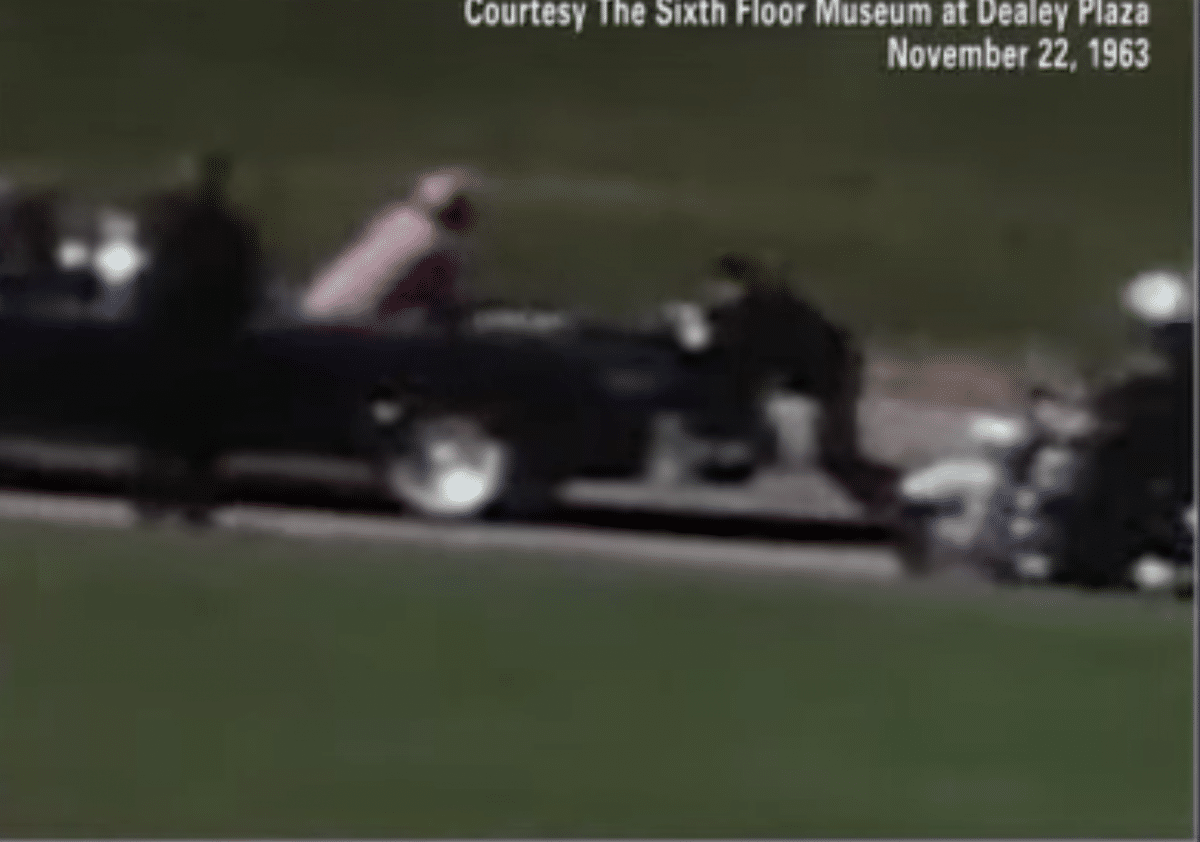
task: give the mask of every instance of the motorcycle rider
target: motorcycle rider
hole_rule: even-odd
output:
[[[862,356],[849,333],[792,292],[788,279],[789,266],[741,254],[727,254],[716,263],[723,300],[710,310],[709,319],[713,328],[717,387],[710,416],[719,424],[738,423],[740,415],[753,410],[764,389],[776,384],[815,398],[823,409],[817,433],[821,465],[840,481],[854,497],[872,509],[882,509],[894,501],[899,472],[866,458],[860,451],[857,412],[862,385]],[[768,383],[774,374],[783,382]]]
[[[460,168],[446,168],[422,175],[406,200],[387,204],[367,225],[361,234],[317,275],[302,300],[303,315],[314,320],[372,324],[382,322],[417,307],[437,315],[452,315],[465,299],[463,280],[478,219],[477,192],[480,183],[471,173]]]
[[[1102,392],[1094,402],[1101,425],[1089,450],[1084,475],[1065,522],[1066,543],[1063,576],[1092,586],[1121,584],[1135,559],[1147,553],[1170,557],[1177,543],[1181,515],[1194,500],[1193,311],[1196,282],[1162,272],[1141,276],[1126,290],[1125,305],[1143,325],[1151,346],[1164,365],[1161,371],[1129,377]]]
[[[148,514],[155,514],[156,498],[181,492],[187,515],[202,520],[212,502],[214,461],[218,451],[216,435],[220,425],[222,368],[256,301],[263,260],[257,230],[230,205],[224,192],[233,167],[227,155],[213,154],[202,159],[198,182],[193,189],[168,193],[155,199],[148,208],[146,238],[151,261],[137,282],[137,319],[147,350],[137,408],[143,433],[143,462],[137,498],[142,501]],[[167,454],[182,458],[185,470],[181,489],[155,488],[165,481],[168,467],[162,463]]]

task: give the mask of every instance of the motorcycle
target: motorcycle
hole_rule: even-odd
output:
[[[940,572],[950,568],[970,568],[993,578],[1004,576],[1010,565],[1005,516],[1023,483],[1016,468],[1031,439],[1029,427],[1024,419],[983,414],[976,416],[967,430],[972,452],[941,459],[903,475],[900,485],[900,518],[903,556],[911,571],[918,574]]]
[[[982,417],[972,429],[978,452],[966,460],[944,460],[907,475],[901,489],[911,555],[918,569],[937,567],[937,557],[949,547],[961,561],[1003,581],[1072,583],[1093,587],[1128,587],[1144,591],[1173,590],[1183,596],[1193,591],[1195,528],[1194,480],[1190,468],[1194,451],[1191,368],[1192,350],[1191,297],[1187,280],[1167,272],[1150,272],[1135,278],[1125,291],[1125,305],[1148,329],[1144,330],[1157,361],[1153,370],[1117,381],[1085,404],[1036,390],[1026,419],[1000,424]]]
[[[1086,483],[1095,454],[1091,437],[1098,421],[1085,409],[1051,401],[1039,401],[1025,420],[978,417],[970,431],[977,451],[971,456],[943,459],[905,475],[901,485],[902,519],[906,526],[908,559],[914,572],[931,573],[958,566],[970,569],[993,581],[1013,584],[1090,583],[1089,571],[1072,563],[1069,547],[1072,513],[1086,495],[1098,493]],[[1131,546],[1115,575],[1101,584],[1127,586],[1146,593],[1172,590],[1183,597],[1193,593],[1196,508],[1191,502],[1157,530],[1147,525],[1134,528],[1141,539]],[[1096,524],[1094,529],[1121,528],[1115,524]]]

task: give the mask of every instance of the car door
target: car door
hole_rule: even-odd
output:
[[[138,358],[128,333],[108,325],[83,320],[19,315],[0,316],[0,433],[44,438],[107,441],[122,438],[122,412],[132,380],[130,368]]]
[[[368,402],[373,386],[398,370],[407,356],[419,355],[422,343],[306,327],[257,331],[246,336],[238,345],[227,414],[227,427],[233,444],[238,448],[347,454],[363,450],[368,432]]]

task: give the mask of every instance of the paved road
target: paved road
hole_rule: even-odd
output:
[[[335,511],[302,498],[275,500],[273,505],[231,505],[218,510],[214,524],[221,529],[258,532],[312,539],[383,541],[452,548],[577,554],[704,568],[807,573],[826,576],[894,580],[903,576],[899,561],[887,547],[840,543],[813,543],[813,523],[830,526],[863,524],[863,512],[835,482],[817,470],[765,473],[745,486],[660,486],[628,482],[574,482],[563,490],[564,502],[574,510],[562,521],[545,524],[439,524],[366,511]],[[118,483],[91,495],[36,492],[27,489],[0,491],[0,517],[128,528],[138,524],[132,505],[114,493]],[[289,456],[243,455],[225,463],[228,477],[264,475],[356,489],[370,488],[374,480],[368,467],[357,462]],[[0,461],[23,464],[41,471],[83,470],[89,474],[119,477],[129,469],[131,453],[120,449],[51,445],[41,442],[0,440]]]
[[[620,529],[565,525],[469,524],[438,524],[385,515],[258,505],[232,505],[216,511],[215,527],[224,530],[261,533],[312,540],[358,540],[449,548],[459,550],[512,551],[593,556],[693,568],[813,574],[825,577],[893,581],[903,577],[899,561],[887,547],[818,545],[795,542],[646,533]],[[50,494],[8,490],[0,492],[0,518],[132,529],[138,522],[132,506],[125,500],[115,497]]]
[[[806,520],[848,524],[865,522],[865,513],[837,482],[820,470],[810,466],[762,472],[747,484],[700,484],[664,486],[640,482],[587,480],[569,482],[562,490],[563,501],[571,505],[600,506],[616,509],[713,516],[728,515],[801,518]],[[353,460],[295,454],[233,453],[221,462],[220,472],[229,480],[264,478],[353,489],[370,489],[377,483],[368,464]],[[133,454],[129,448],[69,445],[28,440],[0,439],[0,463],[23,466],[42,472],[78,471],[95,476],[119,477],[131,470]]]

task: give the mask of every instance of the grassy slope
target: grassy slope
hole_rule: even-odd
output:
[[[225,0],[0,2],[0,159],[22,174],[90,179],[97,185],[162,181],[179,152],[215,142],[234,148],[247,164],[240,191],[262,213],[271,239],[299,270],[329,251],[389,187],[421,165],[466,160],[499,175],[631,180],[656,198],[597,202],[574,192],[497,196],[493,289],[619,310],[688,289],[709,255],[728,246],[770,247],[792,253],[816,296],[853,324],[878,336],[1011,348],[1035,332],[1095,352],[1111,349],[1120,335],[1113,292],[1134,270],[1190,260],[1190,4],[1183,0],[1154,3],[1153,68],[1145,74],[1043,78],[884,74],[882,33],[822,30],[616,31],[498,33],[468,30],[452,0]]]
[[[1188,836],[1191,818],[1191,639],[1188,613],[1182,607],[1080,599],[1052,607],[1005,598],[971,601],[900,592],[614,570],[578,562],[164,533],[115,533],[10,525],[0,530],[0,658],[0,835],[324,837],[545,836],[637,837],[1026,836]]]

